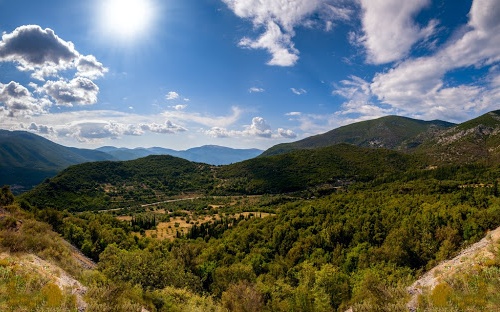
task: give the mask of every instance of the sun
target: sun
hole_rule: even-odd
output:
[[[155,6],[153,0],[105,0],[100,2],[99,11],[99,31],[109,39],[122,42],[134,41],[139,37],[147,34],[153,23],[156,17]]]

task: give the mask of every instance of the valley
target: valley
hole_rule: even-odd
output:
[[[482,302],[479,293],[466,290],[458,279],[472,279],[470,271],[438,270],[443,274],[435,288],[431,287],[412,299],[408,288],[422,275],[475,243],[500,225],[500,170],[496,145],[500,127],[497,110],[471,122],[437,131],[439,139],[451,134],[444,147],[424,141],[411,151],[392,150],[381,147],[363,147],[343,142],[321,147],[300,149],[280,154],[261,156],[226,166],[215,166],[166,155],[152,155],[135,160],[89,162],[69,167],[15,198],[5,186],[0,194],[0,247],[7,253],[33,253],[45,260],[55,261],[77,277],[89,289],[82,300],[88,303],[88,311],[98,311],[109,308],[156,311],[180,311],[186,308],[213,311],[408,311],[408,302],[430,310],[455,304],[459,294],[466,293],[471,302]],[[493,287],[500,262],[495,242],[491,242],[491,260],[478,263],[483,290]],[[98,265],[89,272],[80,269],[70,249],[61,242],[62,237]],[[113,289],[116,300],[106,303],[106,289]],[[484,306],[494,310],[500,305],[492,298]],[[477,158],[481,147],[488,151],[486,158]],[[444,152],[454,159],[440,160]],[[71,294],[68,298],[58,302],[69,305]],[[41,290],[40,305],[46,304]]]

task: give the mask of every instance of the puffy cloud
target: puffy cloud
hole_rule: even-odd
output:
[[[293,66],[298,61],[299,57],[298,58],[299,51],[294,46],[294,44],[291,39],[292,35],[288,33],[283,33],[278,25],[274,21],[269,21],[267,24],[265,33],[255,40],[245,37],[238,43],[240,47],[255,49],[266,49],[271,54],[272,58],[268,61],[267,65],[286,66]]]
[[[96,58],[90,54],[86,56],[80,56],[76,64],[77,71],[77,76],[85,77],[91,79],[95,79],[103,76],[109,70],[104,67],[102,63],[98,62]]]
[[[288,129],[278,128],[278,132],[279,136],[283,137],[284,138],[293,139],[297,137],[297,134],[292,131],[293,130]]]
[[[141,129],[149,131],[155,133],[160,133],[164,134],[169,133],[171,134],[181,132],[187,131],[188,130],[183,127],[175,124],[169,120],[168,120],[163,124],[155,124],[157,123],[145,124],[141,125]]]
[[[50,28],[44,29],[36,25],[27,25],[16,28],[11,34],[4,33],[2,37],[2,41],[0,41],[0,60],[14,62],[18,63],[21,70],[28,71],[38,70],[37,76],[41,77],[55,73],[59,70],[68,68],[72,66],[72,62],[79,57],[79,53],[75,49],[73,43],[62,40]]]
[[[117,139],[123,136],[142,136],[147,132],[163,134],[173,134],[186,131],[186,129],[167,120],[164,124],[159,124],[154,122],[148,123],[129,124],[113,121],[91,120],[84,120],[77,122],[73,122],[55,127],[54,126],[50,132],[55,134],[60,137],[70,137],[74,138],[80,142],[87,142],[98,141],[106,139]],[[31,124],[29,129],[41,132],[41,128],[35,124]]]
[[[388,114],[399,114],[424,119],[442,119],[459,122],[465,120],[471,113],[478,114],[497,108],[500,97],[500,84],[496,84],[497,64],[500,60],[500,2],[493,0],[474,0],[469,15],[469,22],[461,28],[461,32],[452,37],[432,54],[427,56],[406,59],[388,70],[375,75],[371,82],[352,76],[336,85],[333,94],[341,96],[347,99],[336,116],[355,114],[357,119],[369,117],[377,117]],[[487,69],[490,73],[484,81],[456,82],[447,80],[447,74],[457,69],[472,71]],[[369,6],[374,6],[381,3],[370,2]],[[405,2],[399,5],[410,5]]]
[[[77,68],[77,76],[92,78],[97,78],[102,76],[108,71],[93,55],[83,56],[75,49],[73,42],[65,41],[58,37],[53,30],[49,28],[43,29],[37,25],[25,25],[17,28],[11,33],[4,33],[0,42],[0,61],[7,62],[13,62],[18,64],[18,69],[22,71],[33,71],[32,77],[44,81],[46,77],[57,76],[60,71]]]
[[[179,98],[180,96],[177,92],[173,91],[170,91],[170,93],[169,91],[165,97],[167,100],[174,100]]]
[[[362,22],[364,35],[358,38],[359,42],[366,48],[368,61],[375,64],[381,64],[399,60],[405,56],[413,45],[418,41],[427,38],[433,33],[436,26],[436,21],[432,20],[425,28],[415,24],[413,20],[417,13],[430,4],[430,0],[415,0],[411,1],[389,0],[382,1],[364,0],[359,0],[362,8]]]
[[[316,21],[307,18],[315,14],[316,19],[323,21],[325,30],[330,30],[333,26],[334,21],[339,20],[348,20],[353,11],[348,8],[335,5],[338,1],[328,0],[275,0],[271,1],[253,0],[222,0],[238,17],[251,20],[256,29],[265,28],[264,33],[256,39],[246,37],[240,40],[239,46],[252,49],[262,49],[266,50],[271,54],[271,58],[267,64],[278,66],[291,66],[295,65],[299,58],[299,52],[295,47],[292,39],[295,35],[294,28],[298,26],[314,26]]]
[[[251,137],[255,137],[269,139],[276,139],[283,138],[292,139],[298,136],[291,130],[280,128],[275,132],[273,132],[270,125],[266,122],[264,118],[260,117],[253,117],[250,125],[244,126],[244,130],[229,130],[224,127],[219,127],[217,126],[207,130],[201,131],[205,134],[215,138],[226,138]]]
[[[72,106],[73,104],[82,105],[91,105],[96,103],[99,90],[98,86],[90,79],[82,77],[77,77],[69,81],[64,80],[54,81],[49,81],[43,86],[43,90],[55,100],[57,105],[66,106]]]
[[[91,80],[102,76],[109,70],[92,55],[83,56],[75,48],[72,42],[66,41],[57,36],[53,30],[48,28],[44,29],[37,25],[25,25],[17,28],[12,32],[3,34],[0,43],[0,62],[11,62],[17,65],[18,70],[32,72],[32,77],[45,82],[42,87],[31,81],[27,83],[34,91],[32,95],[25,87],[18,83],[12,82],[7,85],[0,84],[1,90],[0,107],[3,113],[10,117],[21,115],[29,116],[46,112],[47,108],[53,105],[53,101],[58,105],[68,106],[77,105],[88,105],[96,103],[99,89],[95,83]],[[73,70],[74,78],[69,80],[60,76],[62,71],[66,77],[69,70]],[[46,81],[47,77],[60,77],[55,81],[50,80]]]
[[[238,131],[231,131],[224,128],[218,127],[212,127],[211,129],[204,131],[205,134],[215,138],[226,138],[234,136],[236,136],[241,133],[236,132]]]
[[[261,93],[265,91],[265,89],[257,87],[252,87],[247,90],[251,93]]]
[[[298,89],[294,88],[289,89],[295,94],[298,95],[302,95],[307,93],[307,91],[306,90],[301,88]]]
[[[264,119],[265,118],[259,117],[254,117],[252,120],[252,124],[248,127],[246,131],[248,134],[257,136],[262,137],[270,138],[272,134],[271,128]]]
[[[183,110],[188,106],[186,105],[179,104],[179,105],[172,106],[172,108],[178,111]]]
[[[33,122],[32,122],[27,129],[34,132],[37,132],[41,134],[51,134],[55,132],[53,127],[48,126],[44,125],[39,125]]]
[[[12,81],[6,85],[0,84],[0,107],[2,111],[7,113],[7,116],[12,117],[20,115],[26,116],[43,113],[47,107],[49,107],[51,103],[45,99],[35,99],[28,89],[16,82]]]

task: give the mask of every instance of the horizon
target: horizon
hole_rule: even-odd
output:
[[[8,2],[0,0],[0,129],[29,131],[65,146],[93,149],[106,146],[133,148],[148,146],[180,150],[209,145],[241,149],[254,148],[263,150],[280,143],[293,142],[357,122],[392,115],[428,121],[437,120],[460,123],[497,109],[500,97],[500,2],[493,0],[474,0],[457,3],[450,0],[385,1],[290,0],[282,2],[243,0],[186,0],[181,2],[152,0],[93,0],[81,3],[56,0],[46,4],[30,0]]]

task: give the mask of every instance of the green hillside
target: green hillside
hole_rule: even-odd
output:
[[[411,150],[418,146],[427,138],[437,131],[454,126],[452,123],[441,121],[425,121],[397,116],[387,116],[377,119],[359,122],[344,126],[319,135],[312,136],[296,142],[291,143],[279,144],[265,151],[262,156],[281,154],[294,150],[301,149],[307,149],[330,146],[341,143],[347,143],[363,147],[371,147],[382,148],[405,151]]]
[[[170,156],[150,156],[136,160],[120,162],[101,162],[87,163],[70,167],[53,178],[47,180],[22,196],[32,204],[38,206],[62,207],[66,209],[83,211],[119,208],[156,202],[187,194],[210,194],[215,195],[238,194],[273,194],[308,190],[319,187],[330,190],[357,181],[366,181],[411,169],[425,167],[415,157],[388,150],[362,148],[346,144],[343,144],[314,150],[302,150],[283,155],[256,158],[231,165],[216,167],[204,164],[190,162],[186,160]]]
[[[471,120],[467,121],[449,129],[439,133],[433,138],[428,140],[415,151],[420,154],[424,154],[437,164],[458,163],[470,163],[479,162],[487,164],[500,164],[500,110],[490,112]]]
[[[12,131],[0,130],[0,170],[2,173],[0,176],[0,185],[6,184],[15,186],[16,190],[30,189],[35,185],[43,181],[45,178],[53,176],[61,170],[71,165],[92,161],[107,160],[114,159],[109,155],[98,151],[72,148],[66,147],[52,142],[44,138],[28,132],[20,131]]]
[[[299,150],[281,155],[262,157],[219,168],[216,176],[225,181],[233,181],[233,186],[227,182],[222,185],[222,189],[226,192],[231,191],[254,194],[292,192],[326,184],[332,187],[342,186],[357,181],[367,181],[395,173],[422,167],[425,166],[415,158],[398,152],[383,149],[374,149],[358,147],[347,144],[340,144],[322,148]]]
[[[160,156],[150,156],[130,161],[110,161],[86,163],[69,167],[54,177],[46,180],[32,190],[20,196],[26,199],[35,206],[45,206],[79,211],[109,209],[158,201],[173,195],[178,195],[188,192],[205,192],[213,183],[210,165],[190,162],[186,160],[166,155]]]

